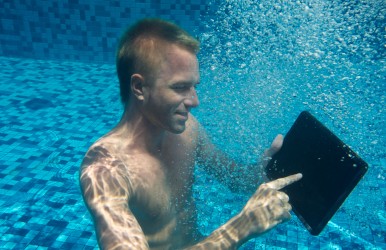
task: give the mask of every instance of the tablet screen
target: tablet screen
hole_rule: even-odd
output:
[[[299,181],[284,188],[283,190],[290,198],[290,202],[295,213],[312,235],[318,235],[339,208],[367,170],[367,164],[355,153],[314,117],[308,112],[304,110],[299,116],[287,134],[284,139],[282,148],[272,159],[267,166],[266,170],[268,178],[272,180],[294,174],[299,173],[303,173],[303,178]]]

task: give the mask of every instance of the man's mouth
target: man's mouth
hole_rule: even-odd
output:
[[[188,117],[189,112],[185,112],[177,111],[176,114],[181,116],[187,119]]]

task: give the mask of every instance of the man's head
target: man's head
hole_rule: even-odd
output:
[[[199,49],[199,42],[182,29],[176,25],[166,21],[158,19],[143,19],[132,26],[123,34],[117,51],[116,64],[118,76],[120,84],[120,89],[121,101],[126,105],[130,99],[131,91],[131,81],[133,74],[140,74],[148,84],[152,84],[155,80],[160,66],[163,60],[166,48],[171,45],[176,45],[181,48],[188,51],[193,54],[197,53]]]

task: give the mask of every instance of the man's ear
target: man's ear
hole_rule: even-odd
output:
[[[145,81],[141,74],[133,74],[131,77],[131,81],[130,83],[132,92],[137,99],[141,101],[145,100],[144,99],[144,95],[143,90]]]

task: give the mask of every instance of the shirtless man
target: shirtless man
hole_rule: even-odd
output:
[[[86,204],[94,219],[99,246],[103,249],[235,249],[251,238],[262,234],[278,224],[289,219],[291,207],[288,202],[288,196],[278,190],[302,178],[300,174],[291,176],[260,185],[240,213],[205,238],[201,236],[197,228],[195,204],[192,195],[195,162],[204,167],[206,171],[234,190],[255,190],[258,185],[260,168],[254,165],[247,169],[247,173],[212,144],[205,132],[190,111],[199,104],[196,87],[199,83],[199,70],[196,56],[199,46],[197,41],[176,25],[157,19],[145,19],[132,26],[122,37],[117,54],[117,67],[122,101],[125,106],[124,113],[120,122],[115,128],[92,145],[84,158],[80,174],[81,189]],[[278,136],[264,156],[269,157],[280,149],[283,136]]]

